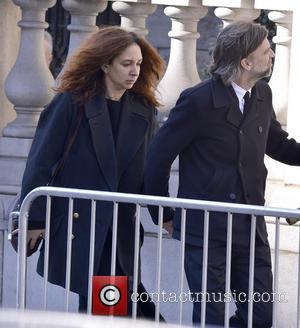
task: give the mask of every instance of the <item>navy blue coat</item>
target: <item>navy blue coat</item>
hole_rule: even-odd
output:
[[[58,175],[54,182],[55,186],[130,193],[143,193],[143,176],[146,152],[156,126],[155,109],[145,103],[136,95],[126,91],[123,97],[123,103],[116,146],[114,142],[109,115],[105,98],[100,94],[96,95],[84,108],[85,113],[78,134],[63,168]],[[22,198],[30,191],[36,187],[45,185],[50,181],[54,166],[61,158],[76,121],[80,107],[68,92],[57,95],[41,114],[40,118],[22,181]],[[78,218],[73,220],[72,262],[71,275],[71,290],[82,295],[87,295],[88,262],[89,256],[90,222],[91,202],[86,200],[74,200],[74,212]],[[67,215],[68,209],[67,201],[60,199],[55,199],[52,207],[49,272],[49,281],[65,287]],[[118,255],[120,264],[125,274],[131,276],[133,272],[133,266],[135,206],[120,204],[119,209],[118,244]],[[95,274],[99,265],[103,247],[109,228],[112,224],[112,203],[97,202],[96,215],[95,264]],[[44,210],[45,204],[43,200],[38,200],[33,204],[29,217],[29,227],[36,228],[44,226]],[[38,263],[38,273],[43,274],[44,249],[42,247]]]
[[[290,165],[300,165],[300,144],[292,139],[288,139],[288,135],[281,127],[275,116],[272,104],[272,94],[268,84],[263,81],[258,82],[252,90],[250,109],[247,115],[243,116],[238,106],[237,98],[232,95],[233,89],[224,85],[220,80],[210,79],[183,92],[167,121],[159,131],[149,149],[146,166],[145,177],[145,193],[163,196],[168,196],[168,183],[170,168],[173,161],[179,154],[179,184],[178,197],[184,198],[228,202],[244,203],[256,205],[264,205],[264,196],[267,170],[264,164],[264,157],[266,153],[274,159]],[[187,210],[186,242],[202,246],[203,230],[203,211]],[[226,241],[226,230],[227,222],[225,214],[211,213],[210,230],[210,239]],[[233,223],[233,238],[240,243],[249,243],[250,227],[250,220],[244,216],[235,216]],[[257,235],[262,243],[267,243],[267,235],[265,222],[263,218],[259,218],[257,222]],[[180,239],[180,211],[176,211],[174,218],[174,237]],[[174,213],[170,209],[165,211],[164,220],[172,219]],[[152,211],[153,220],[157,222],[156,212]]]

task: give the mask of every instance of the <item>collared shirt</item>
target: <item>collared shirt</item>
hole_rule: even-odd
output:
[[[243,113],[244,105],[245,101],[244,100],[244,96],[247,91],[249,92],[251,98],[251,88],[250,90],[246,90],[242,88],[238,85],[235,82],[231,81],[232,86],[235,92],[239,102],[239,107],[242,113]]]

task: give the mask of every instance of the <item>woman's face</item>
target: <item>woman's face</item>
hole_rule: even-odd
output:
[[[111,92],[124,92],[129,89],[131,89],[138,78],[140,72],[140,68],[142,61],[142,55],[140,47],[135,43],[126,48],[122,53],[113,60],[111,64],[107,64],[102,66],[102,70],[104,71],[105,75],[106,88]]]

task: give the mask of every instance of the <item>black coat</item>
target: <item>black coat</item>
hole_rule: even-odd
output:
[[[283,130],[276,119],[272,104],[272,94],[268,84],[263,81],[258,82],[252,90],[250,109],[245,118],[241,112],[232,87],[226,87],[220,80],[210,79],[198,85],[183,92],[167,121],[157,134],[149,150],[145,174],[145,193],[164,196],[168,195],[168,181],[171,164],[179,153],[179,184],[178,197],[184,198],[263,205],[267,170],[264,164],[264,158],[265,154],[284,163],[292,165],[300,165],[300,145],[295,140],[287,138],[288,134]],[[203,234],[203,211],[187,210],[186,242],[201,246]],[[225,214],[211,213],[210,230],[210,239],[225,241],[227,221]],[[250,220],[244,216],[234,217],[233,226],[233,237],[242,242],[249,242],[250,226]],[[263,218],[259,218],[257,224],[257,234],[263,243],[267,243],[267,235],[265,222]],[[180,239],[180,211],[176,211],[174,219],[174,237]],[[165,210],[164,220],[171,219],[173,214],[171,210]],[[153,220],[157,222],[156,212],[152,211]]]
[[[54,183],[57,186],[95,190],[131,193],[141,193],[143,189],[143,176],[146,152],[156,126],[155,109],[145,103],[135,95],[126,92],[123,97],[123,102],[116,147],[114,142],[106,100],[103,95],[96,95],[84,108],[85,113],[77,136],[62,171],[58,175]],[[51,178],[54,166],[61,158],[76,121],[80,107],[69,93],[57,94],[53,100],[41,114],[36,133],[28,159],[22,183],[22,198],[30,191],[36,187],[46,185]],[[87,288],[90,230],[90,224],[91,202],[86,200],[75,200],[73,227],[71,283],[71,290],[86,296]],[[64,286],[65,282],[67,218],[68,206],[67,201],[60,199],[55,199],[52,207],[49,270],[49,281]],[[120,265],[126,275],[132,276],[133,270],[135,211],[135,206],[120,204],[119,209],[118,244],[118,254]],[[97,202],[96,213],[95,264],[95,272],[99,265],[103,247],[109,228],[112,224],[112,204],[105,202]],[[33,204],[29,217],[29,227],[36,228],[44,226],[44,201],[38,200]],[[43,274],[44,249],[42,248],[38,264],[38,273]]]

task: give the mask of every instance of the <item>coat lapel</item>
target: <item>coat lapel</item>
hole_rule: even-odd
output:
[[[237,102],[236,104],[234,100],[232,104],[231,104],[229,109],[227,113],[227,117],[226,118],[228,122],[237,127],[241,127],[240,126],[243,120],[243,115]]]
[[[92,98],[90,102],[85,105],[85,110],[87,118],[88,119],[91,131],[93,145],[96,155],[98,162],[103,173],[103,175],[111,189],[113,191],[117,189],[117,171],[115,146],[113,137],[109,115],[106,102],[104,96],[98,94]]]
[[[122,104],[122,110],[117,141],[117,166],[118,178],[120,179],[124,171],[131,161],[141,145],[143,143],[146,132],[149,125],[149,114],[147,113],[150,109],[141,102],[135,98],[131,96],[129,92],[126,92],[123,97]]]
[[[240,126],[243,119],[243,115],[239,108],[238,101],[234,94],[234,91],[231,86],[227,87],[220,80],[212,78],[212,91],[214,106],[215,109],[224,108],[228,108],[227,114],[226,118],[228,122],[237,127]]]

